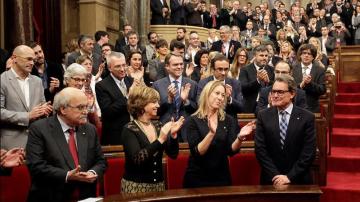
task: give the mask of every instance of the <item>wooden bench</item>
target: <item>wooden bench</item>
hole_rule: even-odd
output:
[[[358,73],[360,69],[360,48],[359,44],[354,46],[341,46],[337,49],[336,53],[338,54],[339,60],[339,81],[344,82],[360,82],[360,74]]]

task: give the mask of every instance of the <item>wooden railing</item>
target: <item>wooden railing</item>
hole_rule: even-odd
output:
[[[339,81],[344,82],[360,82],[360,73],[359,75],[360,67],[360,45],[355,45],[357,46],[341,46],[336,50],[335,55],[336,53],[339,59]]]
[[[320,201],[320,196],[322,193],[318,186],[300,186],[290,185],[292,186],[287,186],[276,188],[272,186],[243,186],[221,187],[195,188],[196,189],[179,189],[169,190],[162,192],[143,193],[131,194],[121,194],[105,197],[104,202],[123,201],[157,201],[161,202],[168,201],[182,201],[213,202],[217,201],[238,202],[246,202],[250,201],[265,202],[286,202],[290,201],[295,202],[316,202]]]

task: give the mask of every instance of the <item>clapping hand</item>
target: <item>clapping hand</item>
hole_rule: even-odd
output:
[[[255,121],[251,121],[241,128],[240,133],[239,132],[238,137],[241,137],[242,138],[249,135],[253,132],[256,127]]]
[[[191,85],[190,83],[186,83],[183,87],[182,85],[181,91],[181,95],[180,93],[181,100],[185,102],[187,100],[188,100],[189,93],[191,89]]]

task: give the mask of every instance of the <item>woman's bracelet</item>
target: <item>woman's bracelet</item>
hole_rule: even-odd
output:
[[[238,135],[237,138],[238,140],[242,142],[242,141],[246,140],[246,136],[242,136]]]

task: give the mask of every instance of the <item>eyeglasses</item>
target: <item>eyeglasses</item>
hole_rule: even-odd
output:
[[[72,79],[76,82],[86,82],[87,80],[88,79],[74,77],[71,77],[71,79]]]
[[[17,55],[14,56],[24,59],[28,62],[35,62],[35,58],[29,57],[24,57]]]
[[[228,68],[217,68],[214,70],[221,72],[225,71],[226,72],[230,69]]]
[[[287,71],[281,71],[275,70],[275,74],[289,74],[289,72]]]
[[[309,55],[313,55],[310,53],[312,52],[304,51],[300,54],[307,55],[305,54]]]
[[[84,110],[88,111],[88,105],[82,105],[74,106],[68,105],[67,107],[79,109],[77,110],[82,111],[86,111]]]
[[[289,90],[271,90],[271,94],[273,95],[278,94],[279,96],[283,96],[286,92],[289,92]]]

